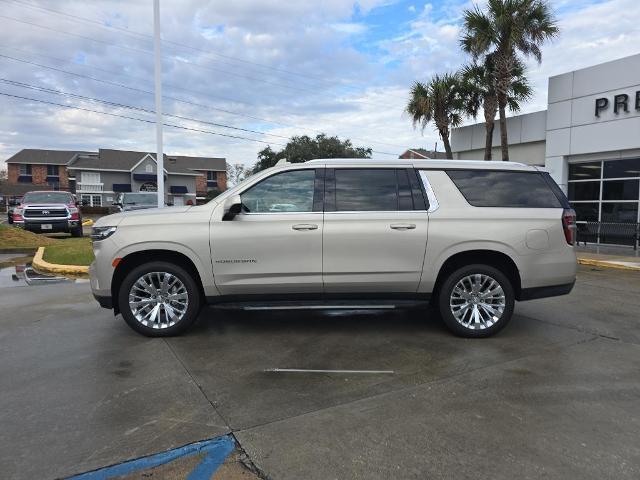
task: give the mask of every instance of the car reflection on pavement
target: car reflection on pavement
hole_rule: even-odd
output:
[[[39,273],[33,269],[30,263],[17,265],[13,268],[8,268],[0,269],[0,286],[10,286],[25,285],[33,286],[47,284],[68,283],[88,281],[84,279],[78,279]],[[8,274],[10,274],[11,282],[6,281]]]

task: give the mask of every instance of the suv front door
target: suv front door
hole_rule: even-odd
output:
[[[230,220],[217,221],[212,226],[212,258],[216,284],[222,295],[259,294],[322,293],[322,236],[323,232],[322,189],[324,168],[318,169],[303,168],[274,174],[249,187],[241,193],[243,211]]]
[[[427,241],[428,222],[427,205],[414,168],[326,168],[326,174],[323,249],[323,273],[324,291],[328,293],[355,292],[416,292],[420,281]]]

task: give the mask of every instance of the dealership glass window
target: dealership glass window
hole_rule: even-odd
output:
[[[613,203],[605,202],[602,205],[601,221],[604,222],[627,223],[636,223],[638,214],[638,202],[617,202]]]
[[[572,207],[576,212],[576,221],[581,222],[597,222],[599,217],[599,203],[593,202],[585,203],[572,203]]]
[[[634,179],[630,180],[607,180],[603,181],[603,193],[602,200],[639,200],[639,192],[640,180]]]
[[[640,177],[640,158],[636,158],[632,159],[609,161],[604,162],[603,178],[617,178]]]
[[[599,200],[600,196],[600,181],[587,181],[585,182],[573,182],[568,184],[568,196],[570,200],[579,200],[577,201],[586,200]]]
[[[602,164],[601,160],[596,162],[569,164],[569,180],[576,180],[599,179],[601,178],[601,172]]]

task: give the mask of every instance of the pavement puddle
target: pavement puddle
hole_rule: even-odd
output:
[[[63,276],[58,276],[40,273],[33,269],[30,263],[18,263],[6,267],[0,268],[0,288],[14,287],[19,286],[27,286],[48,285],[66,283],[87,283],[89,280],[85,278],[75,278]]]

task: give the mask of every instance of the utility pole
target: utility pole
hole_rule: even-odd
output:
[[[162,66],[161,47],[160,32],[160,11],[159,0],[153,0],[154,18],[154,43],[155,65],[154,71],[155,79],[155,103],[156,119],[157,165],[157,198],[158,208],[162,208],[165,206],[164,195],[163,140],[162,92],[161,68]]]

